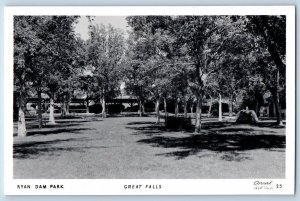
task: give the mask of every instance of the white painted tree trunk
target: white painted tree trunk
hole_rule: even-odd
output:
[[[86,112],[88,115],[89,111],[89,101],[90,100],[86,99]]]
[[[49,123],[51,124],[55,124],[54,113],[54,102],[53,98],[50,98],[50,106],[49,111],[50,109],[49,118]]]
[[[24,107],[22,106],[22,101],[20,101],[21,103],[19,106],[18,119],[18,136],[23,137],[25,137],[27,135],[26,126],[25,118]]]
[[[69,99],[66,103],[66,115],[69,115],[70,114],[69,107],[70,104]]]
[[[145,112],[144,101],[143,103],[142,101],[142,113],[144,116]]]
[[[106,105],[105,98],[103,95],[102,100],[102,118],[106,118]]]
[[[217,120],[222,121],[222,97],[220,93],[219,96],[219,119]]]

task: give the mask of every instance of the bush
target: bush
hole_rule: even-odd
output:
[[[91,105],[89,108],[89,112],[92,113],[98,114],[102,112],[102,106],[99,104],[93,104],[95,105]]]
[[[236,123],[246,124],[250,124],[257,123],[259,121],[256,114],[253,110],[240,110],[242,111],[238,112],[236,120]]]
[[[182,117],[167,117],[165,120],[165,127],[168,129],[176,129],[174,130],[183,129],[190,129],[192,125],[191,120],[191,118],[190,117],[186,118]]]
[[[117,114],[121,113],[121,112],[124,108],[124,106],[119,104],[114,105],[114,104],[110,105],[107,105],[107,107],[108,113],[113,114]]]

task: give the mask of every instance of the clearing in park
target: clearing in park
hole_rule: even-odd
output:
[[[205,178],[209,179],[222,178],[285,178],[285,128],[273,126],[274,121],[263,121],[256,125],[239,125],[228,119],[223,122],[219,122],[215,119],[204,119],[203,133],[197,134],[187,131],[179,131],[166,129],[162,123],[156,126],[154,117],[128,117],[120,116],[118,117],[109,117],[104,120],[100,118],[80,117],[69,119],[58,119],[56,125],[49,125],[39,130],[33,122],[26,137],[14,137],[14,179],[21,179],[54,179],[99,179],[103,178],[126,179],[175,179],[179,178],[184,179]]]

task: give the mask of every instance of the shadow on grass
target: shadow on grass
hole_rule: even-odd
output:
[[[222,160],[233,161],[240,161],[243,159],[251,159],[239,156],[246,153],[238,153],[251,150],[260,149],[279,149],[285,148],[285,136],[273,135],[256,135],[234,134],[236,135],[228,134],[222,134],[208,133],[206,134],[191,135],[186,137],[174,137],[156,136],[146,139],[139,140],[138,143],[148,144],[154,147],[173,148],[181,149],[179,151],[175,151],[168,153],[160,154],[158,155],[171,156],[175,157],[178,159],[182,159],[191,155],[195,155],[201,152],[206,150],[211,151],[217,153],[224,153],[226,155],[222,156]]]
[[[278,125],[277,123],[271,122],[261,122],[254,124],[259,127],[269,128],[278,129],[285,128],[285,124],[285,123],[283,123],[284,125],[282,126]]]
[[[135,122],[131,122],[126,125],[140,125],[149,124],[154,125],[154,122],[152,121],[139,121]]]
[[[137,113],[120,113],[122,114],[118,113],[114,114],[110,113],[112,114],[107,114],[107,118],[117,118],[132,117],[137,117],[141,118],[145,117],[149,117],[151,115],[145,114],[141,116]]]
[[[81,132],[79,131],[89,130],[93,130],[89,128],[82,128],[84,123],[88,122],[92,122],[90,121],[85,120],[75,121],[62,121],[58,120],[57,122],[56,120],[56,124],[47,124],[42,126],[44,127],[40,128],[39,127],[38,122],[31,122],[27,123],[26,127],[27,129],[27,136],[40,135],[44,135],[65,133],[72,133],[77,134]],[[17,133],[14,133],[13,136],[17,136]]]
[[[208,129],[221,128],[229,126],[236,125],[236,123],[234,122],[203,122],[202,125],[202,129]]]
[[[56,123],[59,124],[69,124],[74,123],[81,124],[86,122],[90,122],[93,120],[87,120],[82,119],[78,120],[73,120],[75,121],[69,120],[71,121],[67,120],[68,121],[64,120],[56,120]],[[47,124],[45,125],[50,125],[48,124]]]
[[[182,159],[189,156],[200,154],[198,157],[203,157],[211,156],[211,154],[202,156],[201,152],[209,151],[214,154],[218,153],[222,153],[221,160],[234,161],[252,160],[246,151],[260,149],[265,149],[269,151],[282,151],[285,147],[285,135],[278,135],[275,131],[269,130],[263,130],[255,126],[249,128],[245,128],[237,127],[239,128],[231,127],[234,125],[241,126],[241,125],[229,122],[207,122],[203,124],[203,134],[194,134],[190,131],[184,131],[189,136],[181,137],[177,137],[178,131],[174,131],[167,129],[162,125],[156,125],[150,122],[144,122],[147,125],[143,126],[143,122],[131,122],[129,125],[137,125],[134,127],[126,127],[137,131],[132,135],[139,135],[147,138],[136,141],[140,144],[148,144],[154,147],[175,148],[178,150],[167,153],[157,154],[157,156],[175,157],[177,159]]]
[[[80,122],[57,122],[57,124],[50,124],[42,125],[44,126],[40,129],[55,128],[69,127],[74,126],[79,126],[83,124],[83,121],[82,123]],[[27,123],[26,128],[29,129],[39,129],[39,127],[38,123],[33,124],[31,123]]]
[[[59,134],[62,133],[69,133],[78,134],[82,133],[79,131],[92,130],[94,129],[84,128],[58,128],[60,129],[42,130],[44,129],[33,131],[29,131],[27,132],[27,136],[40,135]]]
[[[216,121],[218,122],[203,122],[202,127],[204,129],[222,128],[224,127],[231,126],[242,126],[244,125],[257,127],[268,128],[272,128],[278,129],[286,127],[284,126],[280,126],[273,122],[260,122],[253,124],[241,124],[233,122],[220,122]]]
[[[125,127],[125,128],[137,131],[131,135],[144,135],[149,136],[156,135],[160,134],[164,132],[171,131],[167,129],[166,129],[163,124],[155,124],[154,122],[146,121],[143,121],[139,122],[131,122],[126,125],[130,125],[127,127]],[[146,126],[140,126],[142,125],[148,125]],[[131,126],[134,125],[136,126]]]
[[[277,133],[277,132],[270,130],[265,130],[249,128],[243,128],[237,127],[239,128],[221,128],[217,130],[214,131],[217,131],[219,133],[224,133],[229,134],[227,133],[234,134],[239,134],[244,133],[248,135],[254,134],[255,135],[257,133],[262,133],[268,135]]]
[[[82,119],[82,117],[80,116],[74,116],[68,115],[64,117],[60,116],[55,116],[55,120],[71,119]],[[37,115],[29,116],[26,115],[26,120],[27,122],[34,121],[38,121],[38,117]],[[43,121],[47,122],[48,120],[48,116],[47,119],[44,115],[43,120]]]
[[[82,138],[70,138],[72,139],[58,140],[46,141],[36,142],[38,141],[33,142],[29,142],[18,144],[14,144],[13,149],[13,157],[17,159],[34,159],[39,157],[43,155],[54,156],[52,155],[57,156],[61,154],[61,152],[85,152],[86,149],[97,149],[108,148],[104,146],[100,146],[94,147],[96,146],[82,147],[70,147],[63,143],[66,143],[72,141],[85,140]]]
[[[125,127],[136,131],[138,131],[132,135],[142,135],[149,134],[147,135],[156,134],[162,134],[170,132],[179,132],[190,133],[194,133],[194,126],[184,129],[174,129],[166,128],[163,123],[157,124],[156,124],[152,122],[133,122],[126,124],[129,125],[137,125],[134,127]],[[219,123],[219,122],[214,124],[212,123],[204,123],[201,129],[205,132],[216,132],[221,133],[223,132],[227,134],[240,134],[241,132],[247,134],[253,134],[257,133],[262,132],[265,134],[272,134],[276,133],[275,131],[267,130],[262,130],[255,128],[244,128],[238,127],[236,128],[232,127],[228,127],[226,126],[231,126],[236,124],[228,122],[226,123]],[[144,125],[146,126],[141,126]]]

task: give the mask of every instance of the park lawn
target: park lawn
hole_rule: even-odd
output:
[[[206,122],[203,126],[203,133],[199,134],[183,131],[172,131],[164,129],[163,124],[156,126],[154,117],[111,117],[106,119],[94,118],[63,119],[57,120],[57,125],[48,125],[42,129],[38,129],[29,124],[29,137],[14,137],[14,178],[19,179],[105,179],[199,179],[203,178],[207,179],[270,178],[285,178],[285,128],[277,128],[266,126],[237,125],[230,123]]]

